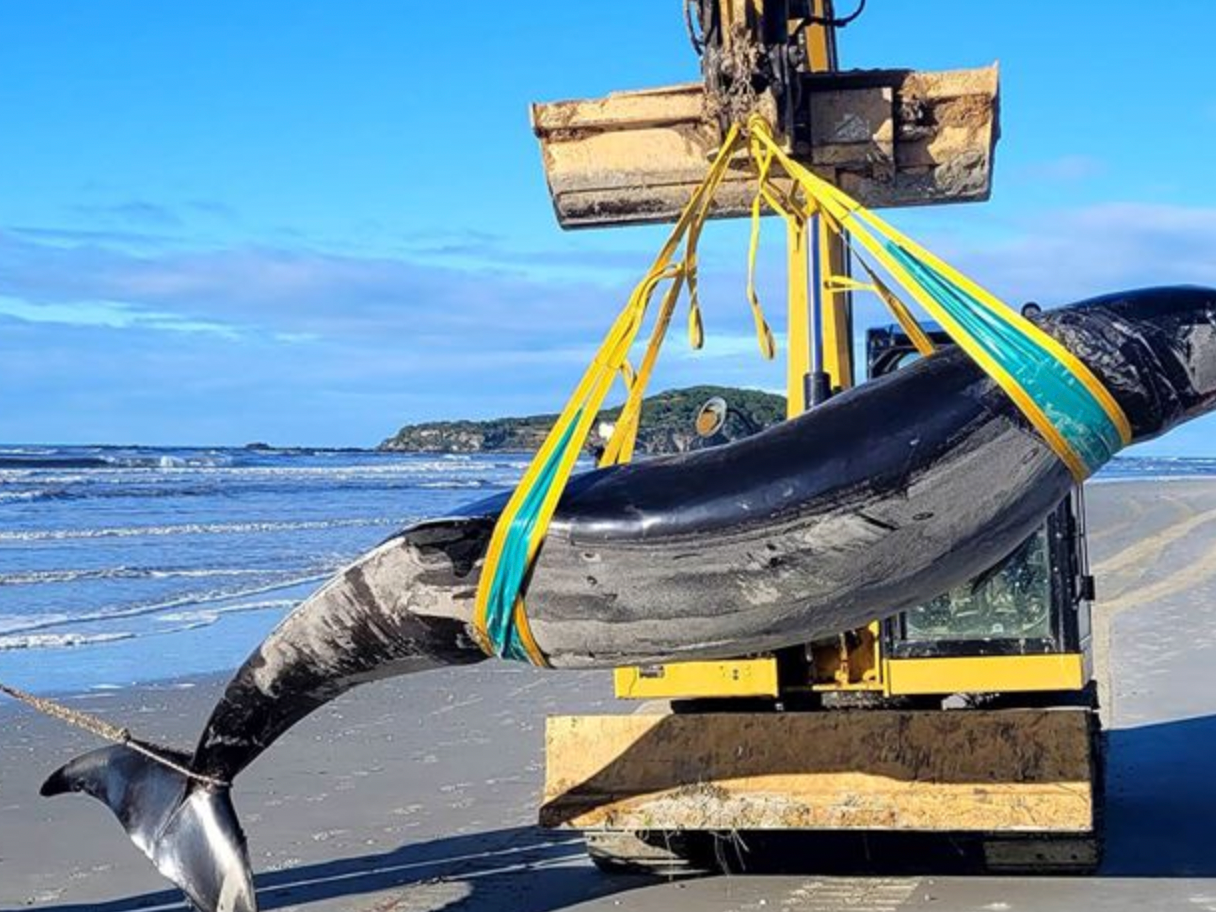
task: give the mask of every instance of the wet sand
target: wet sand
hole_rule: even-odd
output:
[[[542,832],[533,826],[541,778],[543,719],[548,712],[619,711],[606,673],[545,673],[498,663],[426,674],[358,690],[307,719],[240,777],[233,795],[249,838],[263,910],[370,912],[607,910],[737,912],[772,910],[939,910],[1216,909],[1216,841],[1210,834],[1216,812],[1216,716],[1216,481],[1095,484],[1089,491],[1091,559],[1097,579],[1096,628],[1110,741],[1107,861],[1097,878],[1009,878],[920,876],[738,875],[672,883],[600,874],[585,860],[576,834]],[[184,908],[181,899],[133,848],[105,808],[81,796],[40,799],[36,789],[49,770],[97,741],[12,705],[0,706],[0,910],[32,908],[54,912],[119,912]],[[222,681],[205,679],[77,697],[72,704],[128,725],[142,736],[186,747],[197,734]]]

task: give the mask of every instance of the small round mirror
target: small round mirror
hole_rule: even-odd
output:
[[[695,429],[698,436],[704,439],[712,438],[722,430],[726,422],[728,414],[728,404],[724,398],[716,396],[707,400],[698,410],[695,420]]]

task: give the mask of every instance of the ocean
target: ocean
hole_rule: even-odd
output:
[[[80,692],[222,671],[236,666],[285,614],[333,572],[404,525],[512,486],[528,463],[524,454],[430,456],[353,451],[116,447],[0,446],[0,681],[39,692]],[[1097,481],[1216,475],[1216,459],[1163,459],[1123,457],[1104,468]]]
[[[372,452],[118,447],[0,446],[0,681],[40,692],[81,691],[218,671],[236,666],[285,613],[340,567],[415,519],[436,515],[514,484],[527,464],[527,455],[426,456]]]

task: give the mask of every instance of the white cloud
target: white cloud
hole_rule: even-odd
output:
[[[1133,287],[1164,284],[1216,284],[1216,208],[1136,203],[1108,203],[1063,210],[1044,211],[1019,225],[1020,232],[978,244],[953,235],[936,246],[935,251],[1012,303],[1034,298],[1047,303],[1062,303]],[[924,240],[933,248],[934,238]]]
[[[299,248],[138,249],[100,239],[43,238],[0,232],[0,316],[8,315],[0,339],[0,378],[9,402],[0,436],[52,438],[70,433],[108,439],[236,440],[270,436],[289,441],[374,442],[404,420],[556,410],[567,395],[623,302],[635,274],[611,284],[577,277],[528,275],[502,266],[447,267],[422,258],[338,254]],[[1135,286],[1174,282],[1216,283],[1216,208],[1130,203],[1111,203],[1039,213],[1023,222],[998,222],[980,208],[929,223],[915,233],[930,247],[1014,305],[1032,297],[1050,305]],[[706,325],[706,350],[690,353],[681,305],[652,385],[655,390],[703,382],[780,389],[784,382],[784,270],[776,237],[762,260],[761,294],[780,349],[777,363],[761,361],[744,295],[744,255],[726,242],[705,249],[701,286]],[[870,296],[858,297],[857,327],[889,320]]]
[[[117,329],[125,329],[134,327],[179,332],[216,334],[234,338],[240,335],[235,328],[219,323],[184,319],[173,313],[144,310],[121,301],[87,301],[59,304],[33,304],[17,298],[0,297],[0,315],[12,317],[28,322]]]

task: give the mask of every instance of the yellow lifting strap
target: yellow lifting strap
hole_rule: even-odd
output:
[[[472,628],[482,648],[489,654],[545,665],[545,658],[530,630],[521,593],[567,481],[615,377],[623,377],[628,388],[627,399],[605,451],[603,465],[627,460],[632,456],[644,390],[657,358],[683,284],[690,285],[690,324],[694,345],[700,342],[700,319],[696,291],[696,248],[713,196],[741,142],[741,130],[730,128],[702,184],[697,188],[645,277],[638,284],[598,350],[592,362],[504,508],[494,528],[478,584]],[[635,376],[627,363],[628,354],[638,335],[656,288],[665,280],[673,281],[663,298],[646,352]],[[758,329],[762,329],[762,347],[773,348],[772,338],[753,293],[750,298]],[[685,245],[682,261],[672,262],[682,241]]]
[[[812,329],[810,321],[808,227],[807,221],[798,215],[787,218],[787,349],[787,399],[786,418],[795,418],[808,408],[805,379],[812,371],[811,359]]]
[[[920,355],[927,356],[933,353],[936,347],[909,309],[899,297],[894,294],[869,265],[860,257],[855,258],[871,280],[869,284],[853,283],[858,289],[871,290],[879,297],[907,335]]]
[[[640,423],[642,401],[676,307],[683,285],[687,284],[689,300],[689,342],[694,350],[702,348],[704,338],[698,291],[698,270],[697,251],[701,232],[708,215],[713,196],[726,173],[726,165],[738,144],[739,134],[731,133],[723,144],[715,164],[723,163],[721,170],[712,167],[703,186],[694,196],[696,211],[687,228],[683,255],[676,274],[661,303],[646,350],[636,374],[629,377],[626,384],[627,396],[610,438],[599,461],[601,467],[631,461]]]
[[[754,268],[760,226],[760,212],[756,202],[762,199],[786,221],[789,295],[787,374],[787,418],[797,417],[807,406],[801,380],[811,370],[810,357],[811,330],[809,321],[807,261],[807,226],[810,216],[819,215],[823,222],[824,230],[816,241],[826,248],[825,238],[829,234],[841,237],[855,254],[846,234],[827,212],[823,211],[813,199],[799,206],[791,191],[783,192],[768,180],[775,151],[762,148],[759,137],[752,136],[752,155],[757,160],[758,186],[752,208],[752,232],[749,250],[749,278]],[[870,291],[877,295],[907,334],[913,345],[922,356],[933,353],[935,346],[912,313],[861,257],[854,256],[870,278],[870,283],[863,283],[849,276],[832,275],[827,272],[828,257],[821,253],[822,291],[828,294],[846,291]]]

